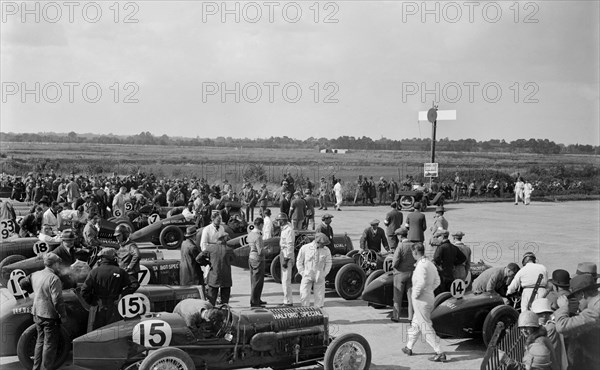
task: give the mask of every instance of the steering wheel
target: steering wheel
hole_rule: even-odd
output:
[[[376,263],[377,259],[377,253],[371,249],[367,249],[360,252],[357,257],[357,264],[365,271],[371,268],[372,268],[373,264]]]
[[[232,315],[230,306],[227,304],[223,304],[218,308],[221,310],[225,312],[225,318],[218,331],[216,335],[216,337],[221,337],[225,335],[227,333],[231,331],[232,330],[230,330],[233,324],[233,315]]]

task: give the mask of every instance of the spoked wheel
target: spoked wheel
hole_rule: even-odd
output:
[[[360,267],[353,263],[349,263],[341,268],[337,273],[335,280],[335,289],[339,296],[347,300],[357,299],[362,293],[365,285],[366,277],[364,272]]]
[[[297,250],[302,246],[311,242],[311,239],[306,235],[302,234],[298,236],[295,241],[295,249]]]
[[[357,265],[367,274],[374,269],[373,266],[376,266],[377,257],[377,253],[372,250],[368,249],[355,254],[353,258],[354,258]]]
[[[33,359],[37,338],[37,328],[35,323],[26,329],[21,336],[17,344],[17,353],[19,361],[24,368],[29,370],[33,368]],[[66,360],[70,352],[70,348],[71,342],[67,330],[62,326],[60,326],[56,357],[55,356],[53,367],[56,368],[60,367]]]
[[[152,352],[143,360],[139,368],[141,370],[195,370],[195,364],[188,354],[180,349],[172,347],[165,347]]]
[[[369,344],[365,338],[358,334],[353,333],[349,333],[336,338],[332,342],[327,349],[323,363],[325,370],[365,370],[369,369],[371,361],[371,349]]]

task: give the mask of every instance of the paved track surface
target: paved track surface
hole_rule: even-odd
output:
[[[500,266],[510,262],[519,262],[526,251],[533,251],[537,254],[539,261],[547,266],[549,271],[562,268],[574,274],[578,262],[591,261],[600,264],[600,202],[590,202],[534,203],[528,206],[509,203],[465,204],[446,204],[446,217],[451,231],[463,231],[466,235],[463,240],[473,248],[473,260],[482,259],[490,265]],[[442,340],[442,346],[447,352],[449,361],[443,364],[432,363],[426,359],[434,353],[424,341],[418,342],[414,350],[416,355],[407,358],[400,350],[406,344],[408,323],[392,323],[389,319],[391,309],[374,310],[361,300],[345,301],[332,292],[327,292],[325,307],[330,317],[332,335],[354,332],[364,335],[370,343],[373,352],[372,369],[479,369],[485,349],[481,342],[474,340]],[[332,225],[335,233],[348,233],[357,249],[361,233],[374,217],[383,221],[389,207],[362,207],[346,207],[341,211],[328,211],[335,216]],[[249,306],[249,272],[238,268],[233,268],[234,285],[230,304],[235,307]],[[282,302],[281,286],[267,277],[262,298],[275,306]],[[21,369],[16,357],[0,358],[0,369]],[[165,258],[179,258],[179,251],[165,251]],[[426,214],[429,226],[433,223],[433,207]],[[294,287],[294,300],[299,302],[298,287],[298,283]],[[65,365],[63,369],[77,369],[72,365]],[[324,212],[318,210],[317,219]],[[428,230],[426,239],[432,234]]]

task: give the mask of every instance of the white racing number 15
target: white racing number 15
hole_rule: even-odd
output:
[[[118,306],[118,310],[120,315],[124,318],[133,318],[139,315],[142,315],[150,311],[150,302],[147,296],[139,293],[134,293],[125,296],[119,301]]]
[[[145,347],[161,347],[168,346],[172,338],[172,330],[169,324],[165,321],[152,319],[154,320],[146,320],[139,323],[134,327],[132,334],[132,341]]]

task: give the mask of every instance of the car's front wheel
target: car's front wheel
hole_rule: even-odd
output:
[[[184,234],[181,228],[174,225],[171,225],[166,227],[161,231],[159,236],[159,240],[162,246],[168,249],[176,249],[180,247],[184,239]]]
[[[504,323],[504,327],[508,329],[511,325],[516,325],[518,321],[519,314],[513,307],[506,305],[500,305],[495,307],[489,312],[484,321],[482,331],[482,335],[485,346],[487,347],[491,340],[497,325],[500,321]],[[503,336],[501,334],[500,340]]]
[[[353,333],[348,333],[334,339],[328,347],[325,354],[323,364],[325,370],[365,370],[369,369],[371,361],[371,349],[367,340],[361,335]]]
[[[165,369],[166,370],[193,370],[196,368],[194,362],[188,354],[179,348],[165,347],[152,352],[144,359],[140,365],[139,370]]]
[[[353,263],[349,263],[340,268],[335,277],[335,289],[339,296],[347,300],[353,300],[358,298],[362,294],[365,284],[366,277],[364,271],[357,265]]]
[[[38,334],[36,324],[33,324],[25,330],[19,339],[17,346],[17,354],[19,361],[24,368],[28,370],[33,369],[33,360]],[[53,368],[59,368],[66,360],[70,352],[70,348],[71,342],[67,330],[61,325],[59,328],[59,336],[56,355],[53,364]]]

